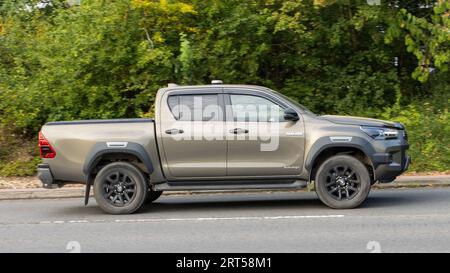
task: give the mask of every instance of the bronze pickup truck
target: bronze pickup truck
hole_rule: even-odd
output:
[[[125,214],[136,212],[143,204],[156,200],[163,191],[260,189],[297,189],[307,186],[307,182],[314,182],[317,195],[323,203],[332,208],[344,209],[357,207],[367,198],[372,184],[390,182],[407,169],[410,159],[405,152],[408,148],[407,135],[404,127],[401,123],[364,118],[326,115],[316,115],[295,101],[265,87],[245,85],[227,85],[215,80],[211,85],[195,86],[180,86],[173,84],[159,90],[155,102],[155,119],[90,120],[51,122],[44,125],[39,135],[39,145],[43,163],[38,166],[38,174],[45,188],[57,188],[69,183],[82,183],[86,185],[85,201],[87,205],[92,185],[97,203],[106,213]]]

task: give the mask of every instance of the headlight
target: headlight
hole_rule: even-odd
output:
[[[388,139],[394,139],[398,138],[399,132],[398,130],[393,129],[389,128],[377,127],[371,127],[361,126],[360,129],[370,136],[375,139],[381,140]]]

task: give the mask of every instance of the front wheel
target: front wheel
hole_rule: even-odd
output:
[[[370,191],[371,181],[369,173],[367,169],[363,163],[354,157],[347,155],[338,155],[330,158],[321,164],[316,174],[315,181],[316,192],[320,200],[326,205],[335,209],[349,209],[357,207],[365,201]]]
[[[141,207],[145,200],[148,189],[145,178],[140,170],[133,165],[125,162],[114,162],[116,163],[111,163],[102,168],[97,175],[94,182],[94,195],[97,203],[103,211],[112,214],[130,214],[136,211]]]

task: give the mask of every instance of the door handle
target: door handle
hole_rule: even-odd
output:
[[[249,130],[240,128],[235,128],[228,131],[231,133],[236,134],[240,134],[245,133],[245,134],[249,132]]]
[[[164,132],[167,134],[180,134],[184,133],[184,130],[180,129],[169,129]]]

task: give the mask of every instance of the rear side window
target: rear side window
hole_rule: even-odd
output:
[[[220,110],[219,102],[217,94],[204,94],[202,95],[179,95],[169,96],[168,100],[168,104],[171,111],[176,120],[183,121],[217,121],[221,120],[222,113]]]

